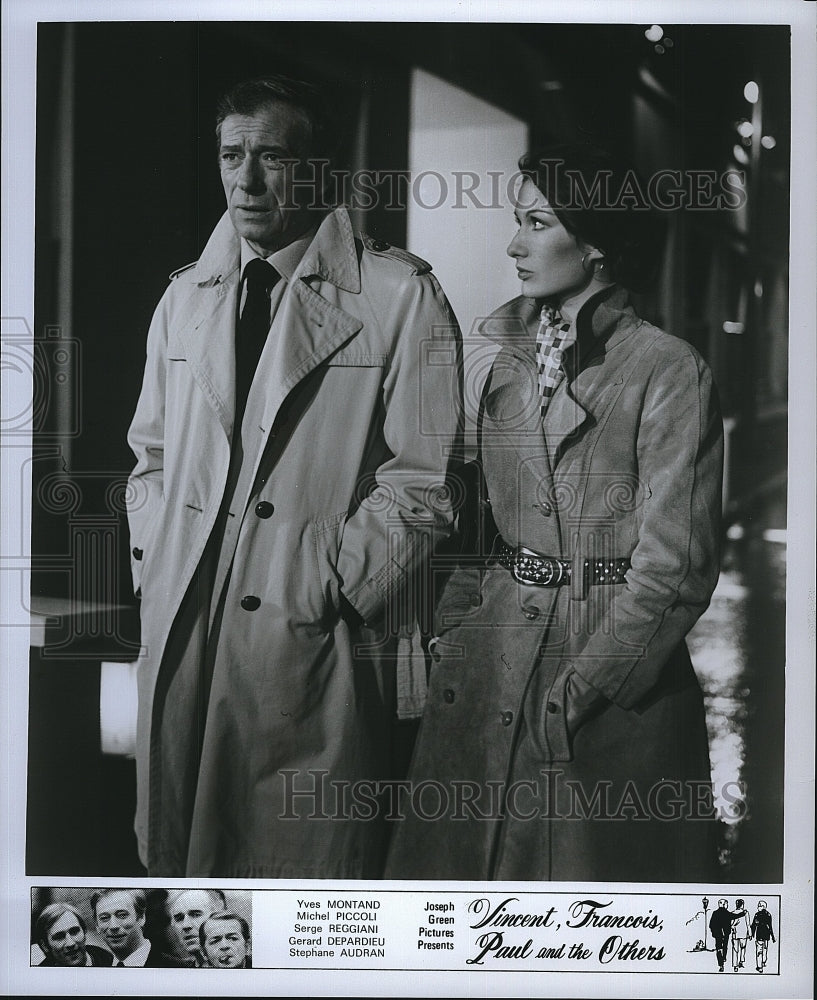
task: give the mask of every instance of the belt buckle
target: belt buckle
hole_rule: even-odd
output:
[[[561,561],[548,557],[543,556],[523,546],[515,548],[511,570],[512,576],[517,583],[547,587],[559,586],[566,579],[567,569]]]

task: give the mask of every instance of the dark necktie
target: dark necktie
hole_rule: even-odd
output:
[[[540,314],[540,322],[537,334],[537,358],[538,380],[541,413],[544,418],[550,399],[565,376],[563,365],[563,352],[570,338],[570,324],[564,321],[561,315],[554,306],[545,303]]]
[[[234,427],[239,429],[250,387],[270,328],[270,293],[280,276],[270,264],[259,258],[255,258],[246,265],[244,272],[246,292],[243,309],[237,324],[235,342],[236,364],[236,390]]]

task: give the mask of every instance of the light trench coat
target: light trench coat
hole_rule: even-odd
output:
[[[381,873],[384,829],[375,818],[350,816],[335,788],[350,783],[389,777],[389,734],[394,712],[396,633],[407,628],[413,592],[434,546],[449,534],[453,516],[446,480],[460,427],[457,323],[427,263],[381,242],[355,238],[345,208],[327,215],[279,303],[249,397],[242,426],[243,460],[228,517],[240,520],[234,552],[219,553],[210,541],[228,481],[234,406],[234,334],[240,263],[240,242],[227,216],[221,219],[197,264],[176,275],[159,304],[150,327],[143,387],[128,438],[137,460],[130,482],[129,510],[135,586],[142,600],[143,656],[139,669],[137,838],[150,874],[255,877],[360,877]]]
[[[549,588],[518,583],[496,559],[464,556],[440,602],[429,696],[410,774],[417,788],[427,783],[424,801],[418,794],[396,828],[386,875],[396,878],[599,880],[689,880],[709,876],[711,833],[709,764],[703,702],[683,638],[707,606],[718,576],[722,461],[722,425],[710,369],[690,345],[639,319],[622,288],[588,301],[577,316],[579,340],[591,347],[551,398],[543,423],[537,386],[536,339],[538,312],[526,297],[510,301],[483,324],[482,333],[501,345],[483,395],[481,457],[491,517],[505,542],[573,562],[569,585]],[[566,723],[570,679],[574,674],[601,694],[603,708],[572,734]],[[627,557],[631,564],[623,584],[589,587],[583,564]]]

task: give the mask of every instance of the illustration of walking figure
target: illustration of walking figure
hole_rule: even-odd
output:
[[[753,918],[751,926],[751,933],[755,940],[757,971],[762,973],[767,961],[768,945],[769,939],[776,941],[773,929],[771,913],[766,909],[766,902],[762,899],[758,904],[757,910]]]
[[[747,940],[750,936],[750,927],[747,913],[743,899],[736,899],[736,911],[741,911],[737,918],[733,920],[732,929],[732,954],[733,968],[735,972],[744,967]]]
[[[709,927],[713,935],[717,960],[720,972],[724,972],[724,965],[728,954],[729,940],[732,928],[733,920],[741,916],[741,912],[733,912],[728,909],[728,901],[724,899],[718,899],[718,908],[714,910],[709,922]]]

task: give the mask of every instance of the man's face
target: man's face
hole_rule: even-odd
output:
[[[46,945],[57,966],[82,966],[86,965],[87,955],[85,944],[86,936],[76,916],[72,913],[66,912],[52,925],[47,934]]]
[[[258,252],[273,251],[287,245],[303,233],[307,227],[307,214],[297,201],[308,201],[307,189],[293,188],[293,180],[308,173],[304,164],[284,161],[306,161],[310,146],[312,129],[305,113],[284,102],[272,101],[252,115],[230,114],[221,124],[219,155],[220,172],[230,217],[238,234],[248,240]]]
[[[203,921],[218,909],[221,908],[216,901],[208,892],[201,890],[192,890],[180,894],[171,905],[169,912],[171,923],[184,949],[192,955],[202,950],[199,935],[199,928]]]
[[[207,924],[204,941],[205,952],[210,965],[215,968],[238,968],[242,966],[247,954],[247,943],[243,935],[242,928],[238,920],[214,920]]]
[[[99,933],[117,957],[123,959],[141,946],[144,940],[142,929],[145,919],[144,915],[138,917],[130,894],[123,892],[113,892],[102,896],[97,903],[96,917]]]

